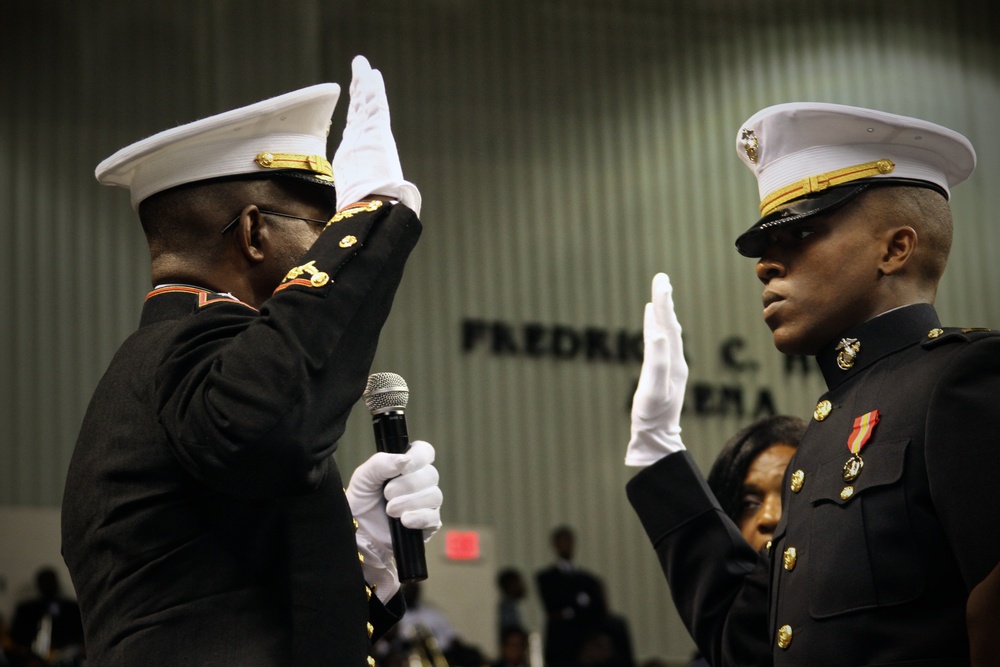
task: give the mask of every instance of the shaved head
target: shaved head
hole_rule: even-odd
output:
[[[935,286],[944,273],[952,243],[952,215],[947,199],[941,194],[932,188],[891,186],[875,188],[865,195],[866,205],[871,207],[872,219],[881,222],[881,229],[905,226],[912,227],[917,233],[917,247],[913,259],[914,277],[925,286]]]

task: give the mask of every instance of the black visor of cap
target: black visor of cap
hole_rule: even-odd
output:
[[[761,218],[749,229],[738,237],[735,244],[738,251],[743,256],[756,258],[761,256],[767,245],[767,233],[771,230],[789,225],[824,212],[832,211],[856,197],[868,187],[870,183],[854,184],[832,188],[823,192],[797,199],[782,206],[768,215]]]
[[[283,169],[268,171],[257,171],[248,173],[234,174],[201,180],[183,183],[159,192],[154,193],[145,198],[139,205],[140,209],[146,201],[165,192],[211,183],[217,183],[252,180],[263,180],[275,178],[290,178],[298,182],[304,182],[318,186],[316,192],[325,196],[331,207],[335,207],[337,199],[335,187],[333,182],[319,178],[310,172],[294,169]]]
[[[792,201],[760,219],[749,229],[738,237],[735,244],[740,255],[757,259],[762,256],[768,244],[768,231],[796,223],[819,214],[832,212],[855,198],[870,188],[885,185],[904,185],[930,188],[948,197],[937,185],[928,182],[909,179],[878,178],[855,182],[831,188],[820,193],[806,196]]]
[[[323,179],[316,176],[311,172],[295,169],[276,170],[270,175],[285,177],[289,177],[318,185],[323,187],[322,191],[334,206],[336,203],[336,194],[335,185],[333,181]]]

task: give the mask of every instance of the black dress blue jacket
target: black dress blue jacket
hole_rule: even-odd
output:
[[[147,298],[138,330],[123,343],[92,396],[70,464],[63,501],[62,548],[82,609],[89,662],[104,667],[143,665],[368,665],[371,642],[399,616],[403,607],[396,597],[386,609],[366,587],[355,541],[353,521],[333,455],[350,411],[363,392],[380,333],[408,257],[419,236],[421,223],[406,206],[382,203],[331,224],[259,312],[229,296],[179,284],[154,290]]]
[[[695,641],[713,666],[743,665],[952,667],[970,665],[970,648],[981,664],[1000,664],[995,648],[1000,630],[1000,586],[981,586],[976,607],[980,628],[992,625],[996,631],[969,633],[966,606],[971,594],[1000,564],[1000,333],[981,330],[942,328],[932,305],[914,305],[884,313],[846,335],[860,343],[853,365],[840,369],[836,341],[816,357],[829,389],[819,400],[818,408],[786,473],[782,517],[769,548],[756,555],[722,512],[688,453],[675,453],[638,473],[628,484],[628,496],[655,547],[677,607]],[[852,455],[847,446],[856,418],[877,410],[880,418],[860,452],[864,465],[855,479],[845,480],[844,465]]]

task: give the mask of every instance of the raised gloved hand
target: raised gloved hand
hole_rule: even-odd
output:
[[[671,285],[667,274],[657,273],[652,280],[652,302],[646,304],[644,316],[644,357],[638,385],[633,400],[631,416],[631,435],[624,463],[629,466],[648,466],[666,455],[686,449],[680,437],[680,416],[689,369],[683,355],[681,328],[674,311]]]
[[[415,185],[404,180],[397,150],[390,126],[390,116],[383,78],[378,70],[373,70],[365,57],[356,55],[352,63],[352,80],[350,88],[350,104],[342,140],[334,156],[333,164],[338,211],[371,195],[383,195],[397,199],[420,215],[421,197]]]
[[[440,513],[442,494],[438,484],[439,474],[433,464],[435,449],[426,441],[413,441],[405,454],[376,453],[359,466],[352,475],[346,493],[351,510],[358,524],[356,539],[359,551],[364,559],[362,567],[367,581],[375,586],[375,593],[384,604],[400,589],[393,552],[388,517],[399,518],[405,527],[423,531],[425,543],[441,526]]]

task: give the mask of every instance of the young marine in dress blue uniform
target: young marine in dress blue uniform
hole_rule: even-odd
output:
[[[809,427],[786,472],[782,517],[771,543],[755,555],[719,508],[680,439],[679,414],[686,376],[668,280],[658,275],[645,321],[646,357],[636,399],[626,464],[645,467],[628,483],[628,494],[658,554],[679,611],[695,641],[712,665],[860,666],[898,664],[928,667],[1000,664],[996,633],[1000,616],[1000,532],[995,524],[1000,513],[1000,413],[993,405],[1000,394],[1000,334],[984,329],[942,327],[932,304],[951,243],[950,191],[975,168],[975,152],[964,136],[926,121],[866,109],[812,103],[771,106],[750,118],[737,132],[737,153],[758,179],[762,218],[736,241],[740,254],[757,258],[765,318],[780,352],[815,355],[829,390],[818,399]]]

